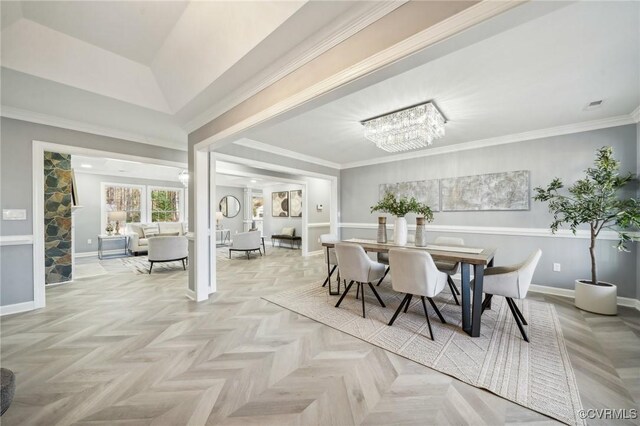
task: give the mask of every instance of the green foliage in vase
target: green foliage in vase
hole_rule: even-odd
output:
[[[534,200],[548,203],[549,211],[553,214],[554,219],[550,227],[554,234],[561,225],[568,225],[575,235],[578,225],[589,224],[590,230],[591,283],[598,284],[595,249],[596,240],[602,229],[609,229],[618,233],[619,239],[617,247],[622,251],[627,251],[627,243],[635,239],[627,231],[640,228],[640,200],[633,198],[623,198],[619,192],[626,185],[635,177],[632,173],[620,175],[619,170],[620,164],[613,156],[613,149],[609,147],[602,147],[597,151],[594,166],[587,169],[585,177],[577,181],[563,193],[559,192],[564,188],[563,182],[558,178],[553,179],[546,188],[538,187],[534,189],[535,193]]]
[[[371,212],[382,212],[391,214],[398,217],[403,217],[409,213],[415,213],[424,217],[427,222],[431,222],[434,218],[433,213],[429,206],[425,203],[420,203],[413,197],[409,198],[405,196],[398,198],[391,192],[387,192],[382,199],[375,205],[371,207]]]

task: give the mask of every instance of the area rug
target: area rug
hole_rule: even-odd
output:
[[[442,293],[434,299],[448,324],[442,324],[429,304],[428,305],[435,341],[431,341],[420,298],[414,298],[407,314],[401,314],[392,326],[387,325],[404,296],[393,291],[386,283],[377,288],[387,307],[383,308],[378,304],[370,290],[366,287],[366,319],[362,317],[361,301],[355,299],[355,287],[345,298],[339,308],[334,308],[339,296],[330,296],[326,287],[321,287],[321,282],[294,288],[263,299],[349,334],[384,349],[456,378],[475,387],[482,388],[506,399],[568,424],[575,425],[585,424],[578,414],[582,408],[575,377],[568,355],[555,307],[548,303],[526,300],[517,302],[529,324],[526,328],[531,343],[522,339],[506,303],[502,297],[494,297],[491,308],[483,313],[481,336],[473,339],[462,331],[460,307],[455,304],[450,293]]]

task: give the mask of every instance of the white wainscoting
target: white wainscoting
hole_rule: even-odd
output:
[[[330,223],[328,222],[319,223],[321,222],[317,223],[308,223],[307,226],[309,228],[315,228],[330,227]]]
[[[590,239],[590,234],[588,230],[578,230],[575,235],[569,229],[562,229],[553,234],[549,228],[529,228],[507,227],[466,226],[452,225],[426,225],[426,231],[457,233],[480,234],[516,236],[539,237],[567,238]],[[378,229],[378,223],[340,223],[340,228],[364,229]],[[618,233],[611,231],[602,231],[598,238],[602,240],[618,240]],[[408,224],[408,230],[415,230],[415,224]],[[393,223],[387,223],[387,229],[393,229]]]

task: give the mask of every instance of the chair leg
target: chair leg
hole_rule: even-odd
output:
[[[407,313],[409,307],[411,303],[413,295],[409,294],[409,296],[407,304],[406,304],[404,309],[404,313]]]
[[[379,295],[372,283],[368,283],[369,286],[382,307],[386,307],[386,306]]]
[[[491,294],[486,294],[485,298],[482,304],[482,312],[484,312],[487,307],[489,307],[491,302],[491,298],[494,296]]]
[[[436,340],[434,338],[432,329],[428,313],[425,301],[425,297],[421,295],[421,299],[425,315],[425,316],[427,320],[429,330],[431,339],[432,341]]]
[[[455,285],[455,284],[450,276],[447,276],[447,281],[449,285],[450,289],[455,301],[456,305],[459,305],[459,302],[457,297],[456,294],[457,293],[459,294],[456,286]]]
[[[249,260],[250,259],[250,255],[249,251],[246,251],[247,259]]]
[[[446,322],[444,318],[432,298],[428,297],[427,298],[431,305],[434,309],[441,322],[444,324],[446,324]]]
[[[340,298],[335,306],[336,308],[339,307],[345,296],[346,296],[354,282],[355,281],[351,281],[347,287],[346,287],[345,291]]]
[[[390,270],[390,267],[387,267],[383,276],[378,282],[376,285],[377,286],[379,286],[387,275]]]
[[[511,303],[519,317],[523,325],[528,325],[528,324],[524,317],[522,313],[517,306],[517,305],[513,299],[512,298],[508,298],[511,300]]]
[[[406,294],[404,298],[398,307],[393,316],[388,324],[390,326],[392,326],[398,316],[403,308],[405,304],[408,300],[410,296],[409,294]]]
[[[507,302],[508,305],[510,309],[518,327],[524,340],[529,343],[529,340],[518,315],[515,310],[513,301],[512,302],[511,298],[506,298]]]
[[[183,270],[187,271],[186,270],[186,268],[185,259],[182,259]]]
[[[365,318],[365,292],[364,283],[359,283],[359,284],[361,288],[362,296],[361,301],[362,299],[362,310],[363,318]]]
[[[151,274],[154,262],[152,260],[150,263],[149,274]]]
[[[229,250],[229,259],[231,259],[231,250]]]
[[[357,287],[356,299],[359,299],[360,289],[359,283]]]

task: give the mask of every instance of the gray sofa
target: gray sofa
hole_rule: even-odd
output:
[[[180,222],[159,222],[155,223],[127,223],[126,232],[129,236],[129,242],[128,249],[130,253],[134,255],[145,254],[148,252],[148,238],[154,236],[184,236],[187,230],[187,224]]]

